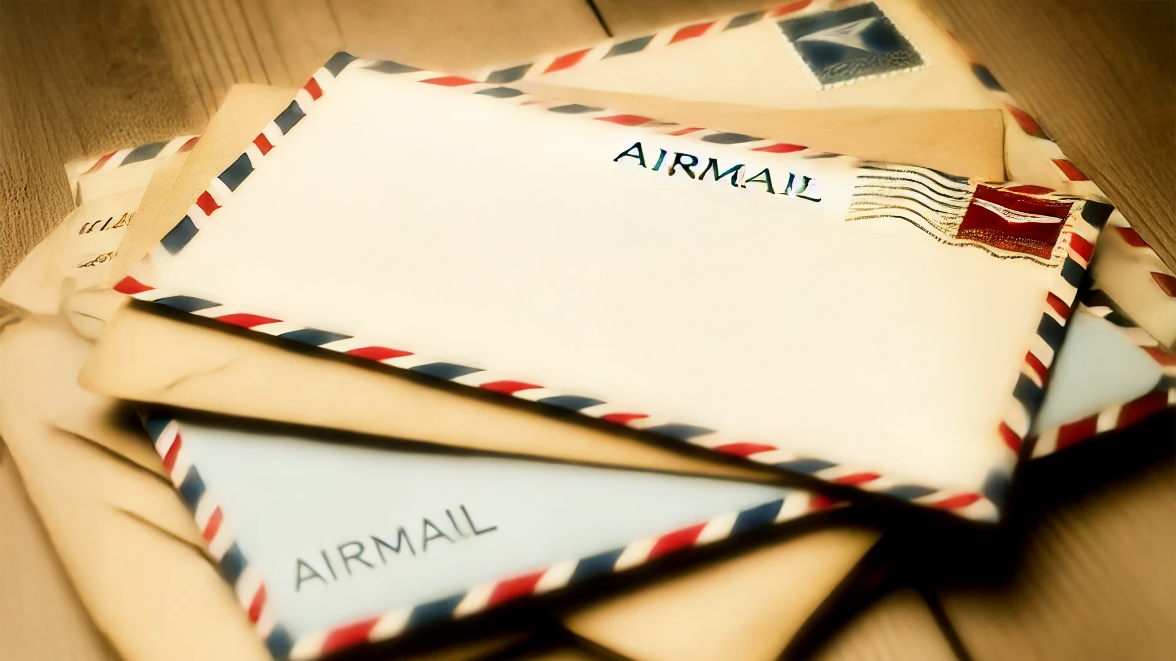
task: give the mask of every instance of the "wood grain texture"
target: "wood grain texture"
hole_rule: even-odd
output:
[[[872,605],[856,617],[842,630],[837,633],[813,656],[812,661],[958,661],[921,596],[913,590],[905,589],[891,594]]]
[[[147,5],[135,0],[110,3],[84,2],[0,2],[0,106],[0,162],[3,203],[0,236],[0,277],[4,276],[72,207],[62,164],[76,158],[171,137],[199,128],[203,119],[192,115],[183,101]]]
[[[1176,658],[1176,529],[1176,467],[1170,459],[1092,492],[1075,501],[1055,508],[1035,523],[1013,578],[1008,584],[986,588],[951,589],[940,592],[944,608],[975,661],[1000,661],[1011,659],[1058,661],[1085,661],[1095,659],[1120,659],[1136,661],[1168,661]]]

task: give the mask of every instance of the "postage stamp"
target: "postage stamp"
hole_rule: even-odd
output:
[[[929,65],[926,60],[897,28],[875,3],[867,3],[836,10],[806,15],[781,21],[777,23],[783,34],[814,78],[819,88],[824,89],[845,85],[862,79],[883,77],[916,70]]]

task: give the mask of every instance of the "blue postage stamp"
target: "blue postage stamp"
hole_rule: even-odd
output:
[[[821,89],[840,86],[865,78],[882,77],[915,70],[927,66],[926,60],[902,34],[875,3],[867,3],[833,11],[821,12],[780,21],[779,28],[813,76]]]

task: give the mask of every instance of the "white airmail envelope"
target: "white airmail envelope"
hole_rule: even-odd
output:
[[[977,182],[922,168],[866,162],[737,134],[680,126],[573,104],[538,102],[511,88],[339,54],[314,76],[297,98],[196,201],[157,247],[116,289],[160,305],[491,393],[527,401],[974,518],[994,519],[1017,452],[1041,397],[1042,377],[1064,335],[1064,322],[1109,206],[1031,187]],[[323,243],[323,223],[329,223],[333,240]]]
[[[669,554],[738,537],[829,509],[829,500],[796,489],[703,478],[465,454],[441,454],[320,441],[333,433],[249,431],[231,423],[192,420],[162,411],[147,415],[144,422],[171,478],[194,516],[211,553],[274,658],[309,659],[362,643],[384,641],[456,619],[472,617],[520,598],[556,592],[592,579],[642,566]],[[863,551],[870,538],[863,535],[862,544],[842,543],[826,550],[852,556]]]

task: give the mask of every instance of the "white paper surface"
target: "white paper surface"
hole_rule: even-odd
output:
[[[975,491],[1008,454],[995,435],[1040,314],[1051,269],[1019,260],[998,259],[978,249],[945,246],[900,219],[845,223],[854,167],[851,159],[805,160],[785,154],[763,154],[527,108],[351,67],[184,249],[143,277],[154,286],[304,325],[351,335],[683,422],[721,430],[733,441],[764,441],[806,455],[878,470],[897,479]],[[659,148],[746,165],[749,173],[769,166],[777,183],[789,172],[813,176],[818,203],[777,194],[651,170]],[[632,158],[614,159],[640,140],[649,163],[644,169]]]

